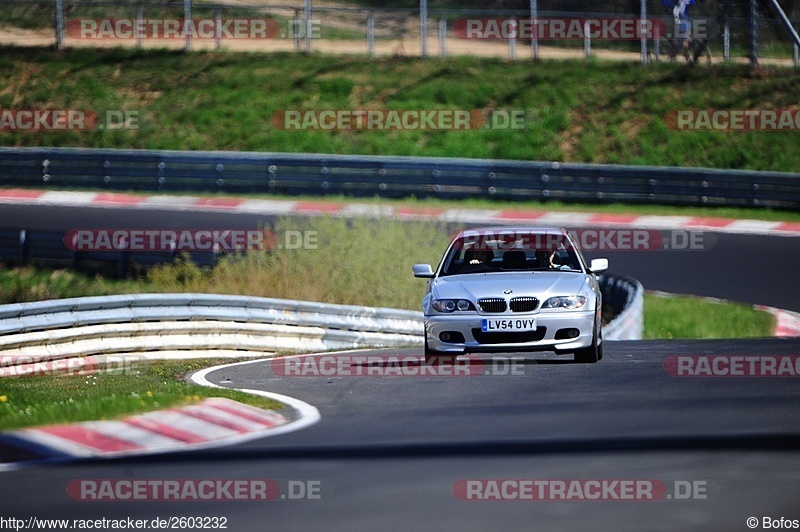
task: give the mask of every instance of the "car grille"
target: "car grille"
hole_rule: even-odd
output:
[[[484,332],[479,328],[473,328],[472,333],[474,338],[478,343],[483,344],[524,343],[536,342],[543,339],[547,331],[546,327],[540,326],[534,331],[510,332],[494,332],[490,333]]]
[[[477,300],[481,311],[488,313],[501,313],[506,311],[507,305],[505,299],[499,298],[485,298]]]
[[[538,299],[534,297],[516,297],[511,299],[510,304],[510,308],[512,312],[530,312],[536,310],[539,303]]]

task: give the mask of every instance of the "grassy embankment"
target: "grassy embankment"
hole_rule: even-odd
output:
[[[43,109],[125,110],[139,113],[139,130],[116,131],[6,132],[0,135],[1,146],[70,146],[205,150],[240,150],[353,154],[382,154],[467,157],[800,171],[794,132],[689,132],[670,129],[663,118],[677,109],[776,109],[797,107],[796,95],[800,90],[800,74],[792,69],[754,69],[734,65],[695,69],[665,63],[644,68],[637,64],[591,61],[507,62],[495,59],[461,58],[423,61],[405,58],[371,60],[326,55],[195,53],[156,51],[75,49],[60,53],[42,49],[3,48],[0,59],[0,108]],[[270,122],[276,111],[283,110],[365,109],[424,110],[521,110],[527,114],[523,129],[482,129],[467,131],[286,131]]]

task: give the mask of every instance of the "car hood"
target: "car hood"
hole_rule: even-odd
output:
[[[431,287],[432,296],[436,299],[465,298],[475,301],[480,298],[489,297],[503,297],[507,298],[523,296],[533,296],[543,300],[548,297],[554,296],[579,294],[586,281],[586,274],[579,272],[543,272],[470,274],[441,277],[434,280]],[[503,294],[504,290],[512,290],[511,294]]]

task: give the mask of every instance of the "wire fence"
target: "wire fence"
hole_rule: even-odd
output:
[[[166,2],[127,0],[108,1],[38,0],[17,0],[0,3],[0,44],[49,45],[61,48],[127,46],[205,50],[216,49],[285,52],[351,53],[378,56],[442,57],[452,55],[505,57],[509,59],[584,57],[590,56],[641,61],[739,62],[797,64],[799,39],[793,28],[800,26],[800,0],[692,0],[686,10],[686,20],[677,20],[672,4],[681,0],[618,0],[607,2],[580,0],[512,0],[455,2],[448,0],[331,1],[319,0],[230,0],[211,3],[190,0]]]

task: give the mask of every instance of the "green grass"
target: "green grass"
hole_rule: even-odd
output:
[[[128,415],[198,402],[207,397],[225,397],[266,409],[279,410],[284,405],[268,399],[232,390],[210,388],[184,382],[181,378],[185,373],[215,364],[220,361],[202,360],[176,362],[157,362],[115,372],[84,375],[17,377],[0,379],[0,429],[7,430],[30,426],[119,418]]]
[[[384,154],[464,157],[800,171],[800,158],[795,157],[795,132],[686,132],[670,130],[663,118],[675,109],[731,109],[784,108],[796,106],[800,75],[795,69],[755,69],[734,65],[700,69],[662,63],[645,68],[633,63],[582,61],[507,62],[499,59],[459,58],[426,61],[406,58],[372,59],[346,56],[155,51],[123,49],[104,50],[76,49],[66,51],[5,47],[0,52],[0,108],[35,109],[127,110],[140,112],[140,128],[133,131],[8,132],[0,134],[0,144],[10,146],[66,146],[206,150],[238,150],[354,154]],[[271,124],[272,115],[281,109],[524,110],[528,118],[524,130],[418,131],[286,131]]]
[[[23,302],[76,297],[104,295],[115,293],[135,293],[147,291],[147,284],[131,280],[118,281],[106,279],[100,276],[92,277],[79,272],[64,269],[52,270],[29,267],[19,268],[11,268],[0,264],[0,304],[16,302]]]
[[[768,313],[756,310],[752,306],[687,296],[681,297],[665,297],[648,293],[645,297],[645,339],[694,339],[764,337],[771,336],[775,326],[775,318]]]

